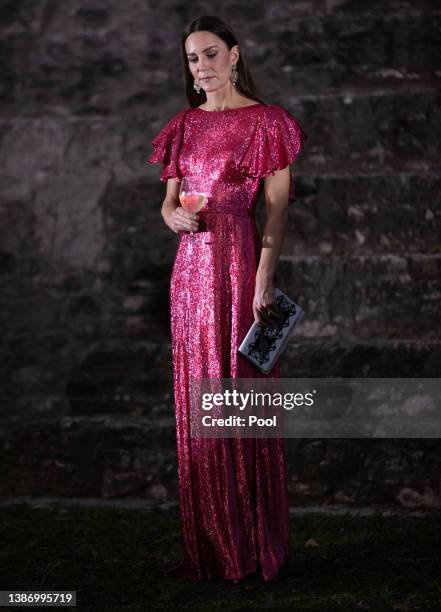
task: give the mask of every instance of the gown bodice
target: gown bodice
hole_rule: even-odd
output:
[[[287,110],[276,104],[257,103],[249,106],[218,111],[207,111],[197,107],[181,110],[169,121],[152,141],[155,150],[148,159],[147,163],[162,163],[164,167],[160,179],[165,182],[171,177],[179,182],[183,176],[192,175],[208,178],[211,186],[209,198],[204,208],[208,210],[230,212],[246,215],[253,215],[264,177],[288,166],[296,159],[302,149],[306,134],[298,122]],[[294,180],[290,172],[290,184],[289,201],[295,200]]]

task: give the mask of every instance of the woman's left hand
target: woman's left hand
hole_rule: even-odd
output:
[[[262,325],[273,327],[277,326],[281,321],[282,316],[278,307],[275,301],[275,293],[273,283],[267,282],[263,283],[256,281],[255,293],[253,301],[253,313],[256,322]]]

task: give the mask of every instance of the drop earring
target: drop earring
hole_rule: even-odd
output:
[[[201,91],[201,87],[196,81],[195,79],[194,82],[193,86],[197,93],[199,94]]]
[[[233,65],[232,68],[232,74],[231,72],[230,80],[233,86],[237,86],[236,85],[238,78],[238,73],[236,67],[236,65]]]

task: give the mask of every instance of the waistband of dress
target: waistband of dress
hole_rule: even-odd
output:
[[[232,215],[249,218],[254,218],[255,215],[253,210],[249,209],[245,211],[241,210],[223,209],[202,209],[196,214],[211,215]]]

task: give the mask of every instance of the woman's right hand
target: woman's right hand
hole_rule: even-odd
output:
[[[197,233],[199,218],[197,214],[190,213],[180,206],[178,206],[172,212],[169,208],[163,212],[163,217],[166,224],[170,229],[176,233],[188,232],[192,231]]]

